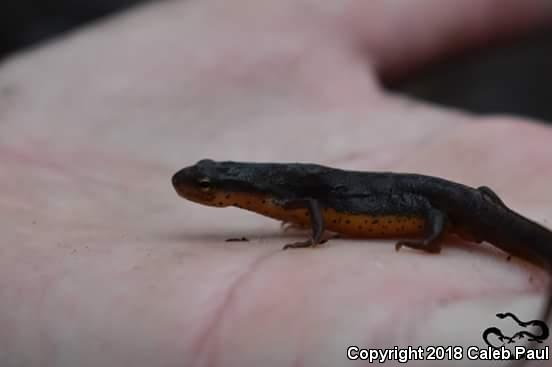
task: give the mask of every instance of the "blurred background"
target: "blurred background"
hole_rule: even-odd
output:
[[[552,123],[552,26],[522,38],[497,45],[491,49],[481,49],[450,57],[437,64],[430,65],[413,77],[387,86],[388,88],[436,103],[462,108],[481,114],[498,113],[509,113],[533,118]],[[19,50],[35,45],[107,15],[122,11],[148,0],[96,0],[91,2],[71,0],[53,0],[42,2],[26,0],[4,0],[2,12],[0,12],[0,61]]]

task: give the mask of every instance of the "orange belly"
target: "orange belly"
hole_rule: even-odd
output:
[[[326,229],[335,232],[354,237],[414,237],[423,236],[425,232],[426,221],[423,217],[408,215],[371,215],[340,212],[330,208],[323,208],[322,213]],[[217,206],[234,206],[252,211],[282,221],[310,227],[310,217],[307,209],[286,209],[273,202],[270,198],[242,193],[219,193],[215,200]]]
[[[338,212],[333,209],[329,209],[323,212],[326,228],[331,231],[357,237],[412,237],[423,236],[425,232],[425,220],[421,217],[394,215],[371,215],[343,213]]]

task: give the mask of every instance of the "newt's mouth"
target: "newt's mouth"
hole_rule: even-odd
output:
[[[207,205],[215,206],[214,201],[216,194],[212,192],[205,192],[201,190],[191,187],[184,185],[174,185],[175,189],[178,195],[181,197],[194,202],[202,204]]]

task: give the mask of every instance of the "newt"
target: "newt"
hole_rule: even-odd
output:
[[[323,232],[327,230],[347,236],[373,238],[379,237],[400,239],[395,246],[396,250],[406,247],[431,253],[439,253],[441,249],[440,241],[446,233],[457,235],[463,239],[478,243],[487,242],[511,255],[521,258],[552,272],[552,231],[510,209],[493,190],[486,186],[473,187],[436,177],[410,173],[374,172],[349,171],[315,164],[289,163],[272,163],[220,162],[204,159],[175,173],[172,179],[173,186],[181,197],[200,204],[217,207],[234,206],[282,221],[312,228],[312,234],[308,240],[285,245],[284,249],[292,248],[315,247],[323,242]],[[550,310],[552,301],[547,306],[546,317]]]
[[[221,162],[204,159],[194,165],[178,171],[172,178],[173,186],[181,197],[200,204],[217,207],[234,206],[282,221],[312,228],[312,236],[306,241],[285,246],[285,248],[312,247],[320,244],[324,229],[348,236],[372,238],[406,238],[396,243],[396,248],[408,247],[433,253],[441,252],[440,241],[445,233],[455,234],[466,240],[479,243],[486,241],[510,254],[545,267],[552,266],[552,231],[508,208],[495,192],[485,186],[474,188],[444,179],[425,175],[404,173],[348,171],[314,164]]]

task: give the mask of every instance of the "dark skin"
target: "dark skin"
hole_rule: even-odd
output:
[[[228,205],[245,208],[271,217],[300,225],[305,223],[288,215],[284,211],[307,210],[312,237],[307,241],[287,245],[283,248],[302,248],[320,245],[326,226],[323,211],[330,208],[345,218],[365,215],[375,218],[387,216],[419,217],[426,223],[420,240],[405,239],[397,242],[396,249],[407,247],[431,253],[440,253],[440,242],[446,231],[472,241],[479,242],[486,241],[510,254],[520,257],[548,269],[552,263],[552,231],[508,208],[493,190],[485,186],[475,188],[440,178],[416,174],[403,174],[384,172],[370,172],[348,171],[312,164],[217,162],[210,160],[201,160],[195,165],[182,169],[173,176],[172,183],[176,190],[182,197],[205,205],[216,206],[228,206],[216,198],[223,196],[228,200]],[[265,210],[267,205],[281,207],[284,212],[270,213]],[[256,197],[263,197],[261,204],[247,207]],[[356,235],[362,237],[374,237],[368,232],[359,231]],[[392,235],[405,235],[399,230],[395,230]],[[354,219],[346,219],[350,225]],[[241,196],[239,200],[235,198],[237,194]]]

